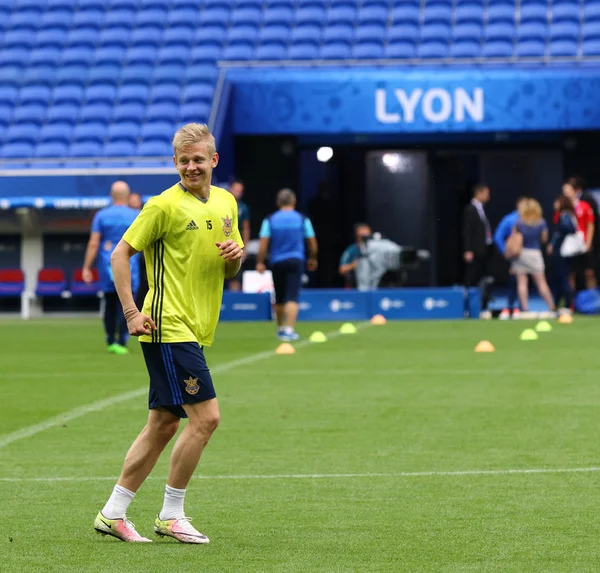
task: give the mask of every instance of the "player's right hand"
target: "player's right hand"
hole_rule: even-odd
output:
[[[156,324],[150,316],[141,313],[127,322],[128,326],[129,334],[133,336],[147,335],[151,335],[151,330],[157,330]]]
[[[92,269],[82,269],[82,278],[85,283],[89,285],[93,282],[93,274],[91,270]]]

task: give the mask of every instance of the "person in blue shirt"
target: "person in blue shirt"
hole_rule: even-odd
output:
[[[317,255],[318,247],[311,221],[296,210],[296,195],[289,189],[281,189],[276,195],[276,203],[279,210],[263,220],[259,234],[260,242],[256,268],[259,273],[264,273],[266,269],[265,262],[268,250],[270,253],[270,268],[272,272],[275,292],[275,306],[277,321],[277,335],[280,340],[288,341],[299,340],[299,335],[294,331],[299,309],[298,300],[304,266],[310,271],[317,270]],[[307,259],[305,242],[308,247],[308,257]]]
[[[354,226],[355,232],[356,242],[346,248],[340,257],[338,272],[344,279],[347,287],[356,288],[356,278],[355,274],[359,259],[362,257],[361,249],[361,245],[371,236],[372,232],[370,226],[365,223],[359,223]]]
[[[523,204],[527,197],[519,197],[516,204],[516,209],[502,218],[493,236],[494,243],[502,256],[506,257],[506,242],[519,220],[519,206]],[[499,318],[503,320],[509,319],[511,316],[516,319],[519,318],[520,310],[515,307],[517,299],[517,283],[515,274],[509,272],[508,291],[508,306],[501,311]]]
[[[96,259],[100,281],[100,288],[104,294],[104,312],[103,319],[108,351],[115,354],[122,355],[129,352],[126,347],[129,336],[127,325],[115,287],[110,262],[110,256],[126,231],[137,216],[139,211],[129,206],[130,187],[124,181],[117,181],[112,185],[111,190],[112,205],[100,210],[94,217],[92,224],[90,237],[86,251],[82,272],[84,281],[89,284],[94,280],[91,270],[92,265]],[[132,292],[136,294],[140,280],[139,252],[131,260]]]

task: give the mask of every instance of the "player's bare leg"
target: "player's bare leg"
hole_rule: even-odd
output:
[[[283,308],[284,320],[283,335],[283,339],[291,341],[297,340],[301,337],[295,332],[295,326],[299,311],[299,304],[295,301],[287,301]]]
[[[211,436],[219,424],[220,416],[217,399],[213,399],[191,405],[187,404],[183,405],[189,419],[188,423],[175,443],[171,457],[169,476],[166,489],[164,505],[155,522],[155,532],[159,535],[172,537],[184,543],[192,543],[199,544],[208,543],[209,539],[194,528],[184,513],[184,500],[187,486],[197,466],[203,451]]]

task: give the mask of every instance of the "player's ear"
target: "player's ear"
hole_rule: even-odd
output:
[[[215,152],[211,161],[211,165],[213,169],[214,168],[218,165],[219,157],[218,153]]]
[[[176,155],[173,155],[173,161],[175,166],[177,167],[177,160]]]

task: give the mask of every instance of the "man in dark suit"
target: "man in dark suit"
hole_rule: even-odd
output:
[[[464,259],[466,264],[465,283],[467,287],[477,286],[485,275],[488,258],[489,248],[493,240],[491,228],[483,206],[490,200],[490,191],[488,186],[483,184],[477,184],[474,189],[472,201],[465,208],[463,219],[463,231]],[[486,297],[482,298],[482,309],[486,308]]]

